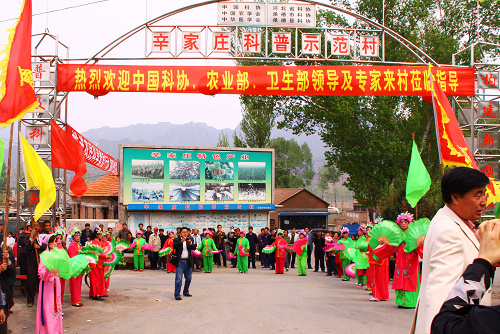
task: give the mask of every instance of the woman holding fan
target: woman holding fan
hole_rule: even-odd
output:
[[[415,308],[417,301],[420,285],[420,280],[419,257],[423,257],[423,238],[419,237],[417,248],[408,253],[407,251],[406,242],[401,243],[396,249],[396,260],[395,269],[392,287],[395,291],[396,295],[396,305],[401,308]],[[413,222],[413,215],[407,212],[404,212],[399,215],[396,222],[401,228],[404,233],[409,229],[409,225]]]
[[[36,323],[36,333],[59,334],[63,334],[62,317],[61,286],[59,276],[59,270],[55,269],[49,270],[45,265],[41,256],[38,269],[38,273],[40,278],[39,295],[37,304]],[[49,252],[57,248],[56,239],[56,235],[49,236],[47,251]]]

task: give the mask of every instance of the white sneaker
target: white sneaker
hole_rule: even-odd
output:
[[[379,301],[379,299],[374,297],[370,298],[370,301],[375,301],[375,302]]]

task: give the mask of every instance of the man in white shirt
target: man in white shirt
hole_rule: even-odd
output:
[[[465,167],[458,167],[448,172],[443,176],[441,184],[442,195],[445,206],[438,211],[431,222],[424,242],[421,285],[411,333],[425,334],[430,333],[432,320],[439,311],[443,303],[453,287],[468,265],[472,263],[478,255],[479,243],[474,233],[476,221],[481,218],[486,205],[485,190],[490,181],[486,175],[478,170]],[[491,288],[483,298],[481,303],[488,306],[491,301]]]

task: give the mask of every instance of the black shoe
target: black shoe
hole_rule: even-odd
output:
[[[256,269],[256,266],[251,267],[254,269]]]
[[[182,300],[182,297],[178,296],[179,297],[175,297],[176,300]]]
[[[192,295],[188,293],[189,294],[183,294],[183,296],[188,297],[192,297]]]

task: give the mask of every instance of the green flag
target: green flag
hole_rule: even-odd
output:
[[[406,188],[406,198],[413,209],[418,202],[427,192],[430,188],[431,182],[430,176],[421,158],[414,140],[413,143],[411,159],[408,174]]]

